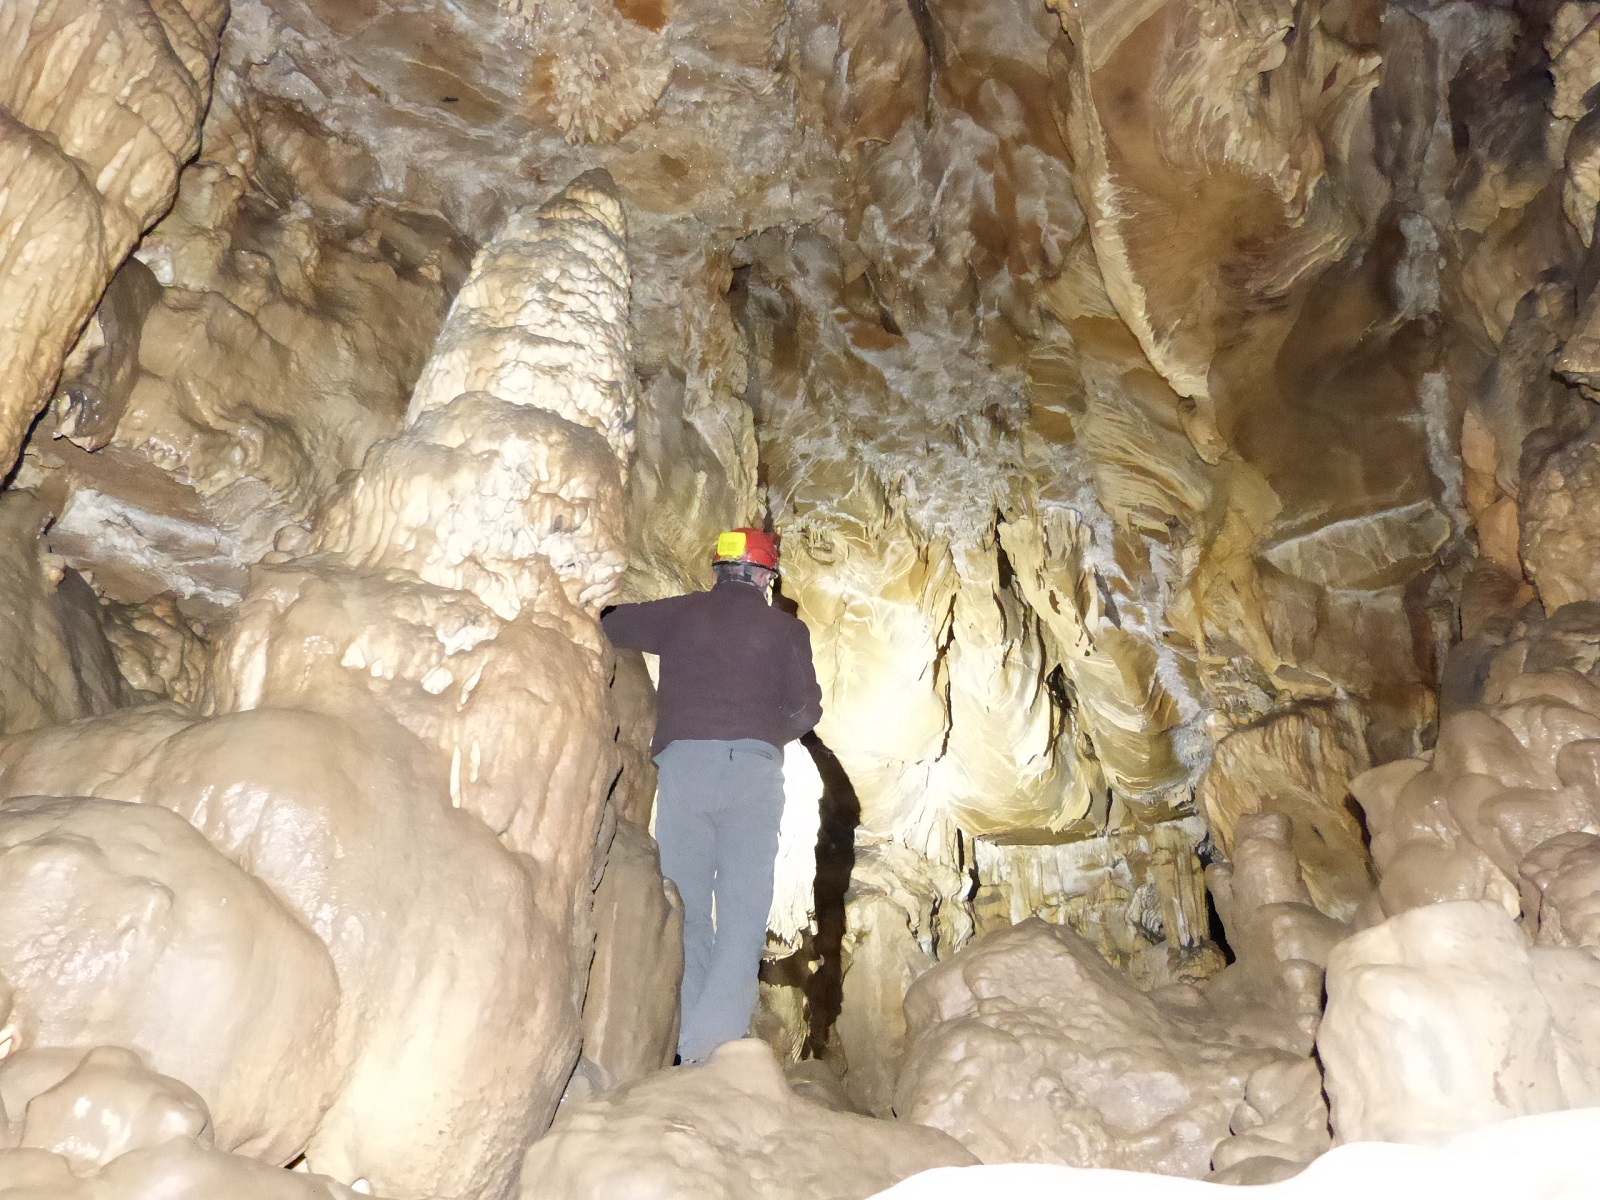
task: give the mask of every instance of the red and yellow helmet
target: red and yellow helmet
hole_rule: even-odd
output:
[[[746,562],[772,570],[778,570],[779,554],[777,542],[769,533],[753,528],[737,528],[720,534],[717,539],[712,563]]]

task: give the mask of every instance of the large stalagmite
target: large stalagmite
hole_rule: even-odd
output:
[[[47,902],[31,860],[71,863],[75,885],[37,917],[51,925],[81,907],[104,915],[66,928],[73,954],[104,964],[90,979],[25,951],[42,933],[10,922],[2,974],[15,982],[14,1036],[27,1046],[126,1045],[195,1088],[212,1111],[218,1144],[282,1164],[303,1153],[309,1167],[401,1197],[508,1195],[525,1145],[545,1128],[578,1053],[580,1008],[593,935],[587,918],[604,802],[617,769],[607,714],[608,660],[594,616],[620,575],[620,478],[633,397],[626,369],[627,270],[621,212],[604,179],[582,179],[546,206],[516,215],[483,253],[458,298],[405,430],[369,450],[366,464],[315,519],[304,554],[259,567],[206,676],[204,719],[132,712],[74,728],[69,745],[100,768],[84,779],[53,729],[8,745],[1,786],[8,795],[104,796],[11,804],[14,914]],[[199,914],[237,892],[230,927],[150,935],[151,949],[132,958],[95,923],[129,924],[146,904],[128,871],[157,880]],[[208,943],[251,947],[226,975],[219,962],[200,978],[217,1010],[251,1015],[251,1025],[166,1027],[145,1005],[203,969]],[[170,828],[150,815],[105,800],[161,805],[188,820]],[[112,1020],[100,1013],[115,986],[141,998]],[[117,838],[132,835],[152,864],[141,868]]]

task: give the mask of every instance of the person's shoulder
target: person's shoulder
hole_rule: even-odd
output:
[[[796,639],[804,638],[809,639],[809,628],[799,616],[774,605],[771,609],[775,624]]]

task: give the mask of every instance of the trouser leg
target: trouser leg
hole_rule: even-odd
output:
[[[713,940],[712,907],[716,838],[714,820],[715,774],[720,765],[715,755],[697,751],[693,744],[675,742],[668,745],[655,760],[658,766],[656,837],[659,848],[662,874],[677,886],[683,905],[684,974],[681,989],[681,1011],[685,1020],[701,991],[711,956]]]
[[[775,748],[758,742],[733,742],[724,753],[724,777],[717,823],[715,898],[716,926],[709,962],[698,998],[685,1011],[679,1051],[685,1060],[703,1060],[721,1043],[745,1036],[757,1001],[757,978],[773,890],[774,868],[783,803],[781,754]]]

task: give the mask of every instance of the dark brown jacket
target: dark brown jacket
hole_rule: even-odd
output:
[[[660,669],[654,754],[674,740],[711,740],[760,739],[779,748],[809,731],[821,717],[821,695],[813,664],[809,632],[799,619],[767,603],[760,589],[744,582],[722,581],[712,589],[651,602],[616,606],[602,616],[602,626],[614,645],[660,655]]]

